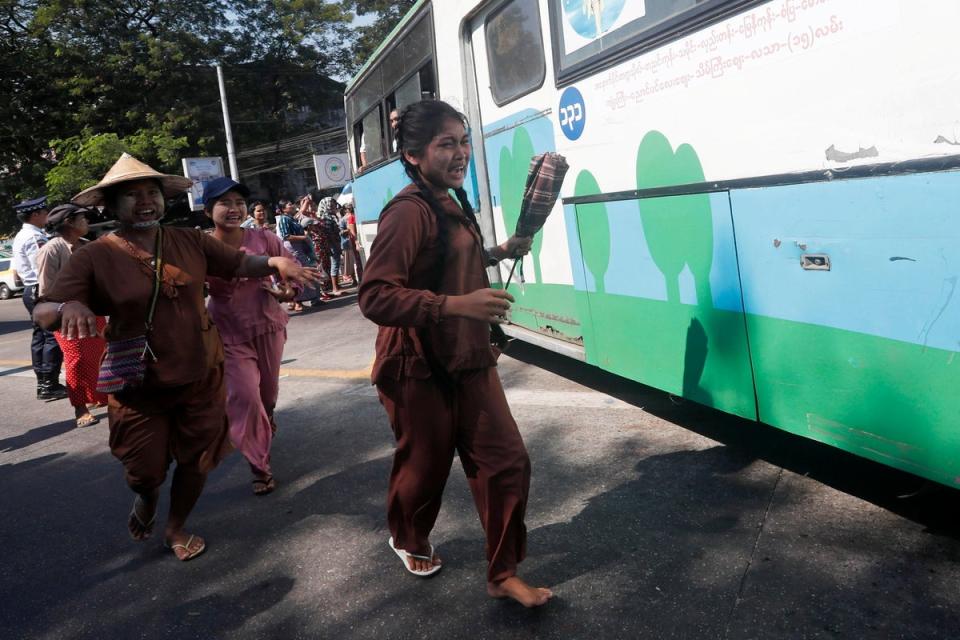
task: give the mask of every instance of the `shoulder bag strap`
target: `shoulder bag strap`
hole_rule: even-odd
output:
[[[163,228],[159,226],[157,233],[155,251],[154,287],[145,324],[146,332],[149,333],[152,329],[152,323],[162,279],[163,267]]]

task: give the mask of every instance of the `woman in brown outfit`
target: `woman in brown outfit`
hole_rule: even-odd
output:
[[[531,240],[514,237],[499,246],[485,251],[476,218],[462,187],[471,152],[464,116],[442,101],[424,101],[409,106],[402,113],[397,137],[405,170],[413,182],[384,208],[359,293],[361,311],[380,326],[372,377],[391,423],[397,442],[388,495],[389,543],[410,572],[423,577],[438,572],[442,563],[429,541],[455,451],[459,453],[486,536],[487,590],[492,597],[511,597],[528,607],[543,605],[552,595],[549,589],[530,587],[515,572],[525,554],[526,534],[524,519],[530,480],[530,462],[495,369],[498,352],[491,344],[490,323],[502,323],[513,298],[506,291],[490,289],[484,268],[497,260],[527,253]],[[449,194],[455,189],[459,205]]]
[[[74,203],[90,206],[104,205],[121,223],[118,231],[78,249],[34,313],[35,321],[49,330],[58,328],[68,340],[96,335],[96,315],[110,316],[105,335],[108,343],[142,336],[154,287],[157,264],[163,265],[152,328],[147,333],[150,355],[142,386],[109,395],[110,450],[123,463],[128,485],[137,495],[127,521],[130,534],[135,540],[145,540],[152,532],[162,483],[171,460],[177,461],[171,488],[171,502],[163,540],[180,560],[191,560],[206,549],[204,539],[184,532],[184,523],[203,490],[207,474],[228,451],[223,354],[219,333],[210,320],[204,303],[203,284],[207,274],[225,278],[277,275],[298,281],[315,280],[316,276],[289,258],[247,255],[198,230],[158,226],[165,209],[165,198],[190,188],[190,179],[160,173],[124,153],[99,184],[76,195]]]

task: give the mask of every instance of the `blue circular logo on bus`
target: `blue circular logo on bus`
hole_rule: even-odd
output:
[[[566,89],[561,96],[558,111],[558,118],[561,130],[569,140],[577,140],[581,135],[584,129],[586,115],[585,104],[581,93],[576,88],[571,86]]]

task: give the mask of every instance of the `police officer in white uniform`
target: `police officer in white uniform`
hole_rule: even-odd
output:
[[[15,237],[13,245],[13,266],[24,284],[23,302],[31,316],[38,296],[38,277],[37,254],[48,238],[43,231],[48,215],[46,196],[25,201],[15,206],[16,216],[24,224]],[[59,383],[59,378],[63,357],[53,333],[44,330],[34,323],[31,345],[32,364],[37,378],[37,398],[43,400],[56,400],[67,397],[66,388]]]

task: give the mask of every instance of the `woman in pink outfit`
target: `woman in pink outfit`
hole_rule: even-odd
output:
[[[268,279],[246,278],[223,279],[208,276],[209,292],[208,310],[220,332],[225,350],[225,369],[227,389],[227,413],[231,443],[246,457],[253,474],[253,493],[263,496],[273,491],[276,485],[270,463],[270,452],[275,426],[273,414],[278,394],[279,367],[286,338],[287,315],[279,303],[295,299],[294,287]],[[224,177],[207,183],[204,194],[205,211],[215,224],[213,235],[231,247],[252,255],[292,257],[275,234],[266,229],[242,228],[241,224],[246,214],[246,199],[250,194],[246,186]]]

